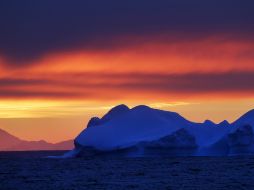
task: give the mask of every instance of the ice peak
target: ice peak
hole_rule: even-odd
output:
[[[204,124],[209,125],[214,125],[216,124],[212,121],[210,120],[206,120],[205,119]]]
[[[124,104],[120,104],[116,106],[111,109],[108,113],[113,112],[119,112],[129,110],[129,107]]]
[[[111,119],[112,118],[113,118],[129,111],[130,110],[126,105],[122,104],[119,105],[114,107],[110,110],[109,110],[107,114],[104,115],[101,119],[103,122]]]
[[[223,121],[218,124],[220,125],[230,125],[230,124],[227,120],[223,120]]]
[[[153,109],[148,106],[144,105],[139,105],[134,107],[133,106],[132,110],[140,110]]]

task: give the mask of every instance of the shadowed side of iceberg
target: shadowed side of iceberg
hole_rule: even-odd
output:
[[[62,157],[86,157],[93,156],[116,157],[152,157],[175,156],[192,156],[196,155],[197,149],[197,145],[194,136],[190,135],[187,130],[183,129],[179,129],[171,134],[154,141],[144,141],[139,143],[132,146],[124,147],[117,147],[114,149],[106,151],[96,149],[92,147],[79,145],[76,141],[75,146],[76,148]]]

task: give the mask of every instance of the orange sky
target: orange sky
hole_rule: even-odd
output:
[[[1,2],[0,14],[0,128],[5,130],[25,140],[38,140],[42,139],[52,142],[56,142],[74,138],[86,125],[89,119],[94,116],[101,116],[113,107],[119,104],[125,104],[131,107],[142,104],[156,108],[178,112],[188,119],[193,121],[202,122],[208,118],[218,123],[225,119],[232,122],[244,113],[254,108],[254,24],[253,0],[238,1],[216,0],[205,1],[201,0],[138,0],[119,1],[111,0],[82,1],[57,0],[27,1],[14,0]]]
[[[253,43],[242,40],[230,40],[220,36],[203,39],[186,41],[171,42],[160,40],[144,40],[139,44],[133,44],[125,47],[108,50],[87,51],[83,49],[49,53],[30,61],[25,65],[13,67],[7,59],[0,59],[0,127],[24,139],[33,140],[43,139],[53,142],[74,138],[86,125],[89,118],[93,116],[101,116],[113,106],[124,103],[131,107],[140,104],[146,104],[152,107],[168,110],[176,111],[193,121],[202,121],[208,118],[220,123],[224,118],[232,121],[248,110],[254,108],[253,98],[254,85]]]

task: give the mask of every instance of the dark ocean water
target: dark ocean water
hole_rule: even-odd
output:
[[[154,190],[161,189],[174,189],[178,190],[185,189],[208,189],[254,189],[254,157],[196,157],[138,158],[113,158],[93,157],[65,159],[50,159],[45,157],[51,155],[62,155],[63,151],[38,151],[36,152],[0,152],[0,190],[13,190],[17,189],[28,190],[38,190],[54,189],[58,190],[81,189],[148,189]]]

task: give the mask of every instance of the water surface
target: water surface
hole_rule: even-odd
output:
[[[11,190],[20,189],[24,190],[35,189],[54,189],[58,190],[81,189],[149,189],[228,189],[254,189],[254,157],[249,156],[241,157],[194,157],[140,158],[115,158],[93,157],[65,159],[50,159],[45,157],[51,155],[62,155],[63,151],[39,151],[35,152],[0,152],[0,190]]]

